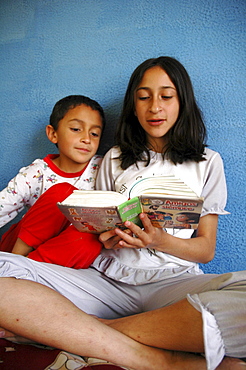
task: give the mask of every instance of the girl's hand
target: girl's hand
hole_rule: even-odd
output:
[[[135,249],[148,248],[164,252],[179,258],[194,262],[203,263],[208,263],[213,259],[215,251],[216,241],[216,235],[218,219],[218,215],[211,214],[201,217],[197,231],[197,236],[194,238],[185,239],[177,237],[165,232],[163,229],[154,227],[146,214],[142,213],[138,216],[142,219],[143,229],[128,221],[124,222],[127,229],[123,231],[117,228],[108,232],[101,234],[100,239],[106,249],[135,248]]]
[[[161,244],[162,246],[165,242],[165,238],[168,238],[168,235],[163,229],[154,227],[151,223],[147,215],[142,212],[139,216],[142,222],[144,229],[141,229],[140,227],[129,221],[125,221],[125,225],[130,232],[125,232],[126,230],[123,231],[117,228],[114,231],[117,236],[118,236],[117,243],[118,248],[135,248],[137,249],[142,248],[146,248],[159,249]]]
[[[105,249],[120,249],[124,247],[119,244],[119,242],[123,240],[122,239],[120,235],[119,237],[116,232],[116,230],[120,230],[122,232],[123,236],[130,233],[131,235],[131,231],[127,229],[123,231],[117,228],[100,234],[99,239],[103,244]]]

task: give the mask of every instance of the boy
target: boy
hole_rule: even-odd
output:
[[[50,117],[50,124],[45,128],[48,139],[58,147],[59,154],[47,156],[43,159],[36,159],[30,166],[21,169],[17,175],[0,194],[0,227],[12,219],[26,206],[30,209],[19,223],[15,224],[3,235],[0,245],[0,250],[21,254],[36,260],[64,265],[69,267],[84,268],[90,264],[100,252],[101,244],[95,234],[79,233],[63,216],[56,205],[57,201],[62,201],[76,188],[92,191],[95,187],[95,180],[102,158],[96,154],[105,124],[104,112],[100,105],[95,101],[87,97],[79,95],[72,95],[59,100],[55,105]]]

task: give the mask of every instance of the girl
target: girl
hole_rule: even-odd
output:
[[[223,356],[246,357],[245,299],[246,277],[245,271],[218,275],[204,275],[197,263],[210,261],[214,257],[218,214],[225,214],[226,188],[222,162],[219,154],[205,147],[205,128],[195,101],[190,80],[184,68],[177,60],[168,57],[146,60],[133,72],[126,94],[120,123],[117,130],[117,145],[108,152],[102,164],[97,181],[97,188],[105,190],[115,190],[127,194],[133,183],[140,177],[174,174],[189,185],[197,194],[205,197],[203,211],[196,237],[190,229],[174,229],[170,232],[153,227],[146,214],[140,214],[144,228],[142,229],[128,221],[124,224],[128,229],[126,233],[117,228],[99,235],[104,248],[91,267],[85,270],[66,269],[60,266],[42,264],[18,256],[1,254],[0,274],[3,278],[0,285],[0,325],[5,328],[25,337],[81,355],[99,357],[133,369],[198,369],[233,368],[241,365],[241,361]],[[71,300],[81,311],[54,290]],[[95,315],[102,319],[103,323],[90,316]],[[194,353],[205,353],[205,358]],[[7,291],[8,300],[3,300]],[[56,320],[51,319],[56,311]],[[8,277],[19,277],[18,281]],[[28,316],[24,310],[28,306]],[[61,331],[67,335],[58,335]]]
[[[207,148],[205,144],[206,130],[198,107],[196,103],[190,78],[182,65],[175,59],[168,57],[161,57],[144,61],[133,73],[126,92],[121,118],[117,129],[116,138],[117,145],[106,154],[97,178],[97,188],[104,190],[113,190],[129,195],[129,190],[139,178],[164,175],[175,175],[192,188],[197,194],[205,198],[197,234],[193,235],[193,229],[159,229],[152,226],[146,215],[141,214],[144,230],[129,222],[125,223],[133,234],[123,232],[119,229],[102,234],[100,238],[105,248],[93,264],[96,269],[115,280],[134,286],[141,287],[143,298],[138,306],[144,311],[159,307],[166,307],[159,311],[115,321],[111,321],[110,325],[137,340],[141,339],[143,343],[161,348],[205,352],[209,368],[215,368],[226,354],[233,356],[245,356],[246,344],[242,335],[234,339],[234,346],[231,340],[232,332],[228,333],[227,326],[243,325],[246,311],[241,302],[237,301],[238,317],[232,317],[230,312],[234,309],[229,305],[225,310],[224,301],[225,297],[232,300],[237,294],[245,300],[245,285],[242,292],[224,293],[220,295],[210,292],[230,286],[230,279],[237,279],[236,275],[231,274],[228,281],[221,284],[221,276],[216,278],[212,275],[204,275],[199,267],[198,263],[206,263],[212,260],[215,252],[218,215],[228,214],[224,209],[227,195],[223,164],[219,154]],[[198,338],[200,329],[191,330],[189,319],[176,337],[169,333],[169,338],[163,339],[163,333],[168,327],[167,322],[175,327],[175,320],[165,312],[175,310],[174,302],[189,311],[191,305],[202,312],[204,330],[203,337]],[[216,351],[209,345],[216,340]],[[179,326],[183,326],[183,320],[179,315]],[[207,312],[207,303],[210,308]]]
[[[115,248],[124,248],[115,253],[114,263],[124,264],[124,270],[125,278],[120,271],[117,279],[131,283],[151,281],[164,278],[172,278],[179,275],[191,277],[201,273],[197,262],[206,263],[213,259],[215,250],[218,214],[228,214],[224,209],[226,202],[226,186],[222,160],[219,154],[207,148],[204,143],[206,130],[194,97],[192,86],[188,74],[182,65],[175,59],[168,57],[147,60],[135,70],[130,80],[126,94],[122,113],[116,136],[118,145],[113,148],[106,154],[97,178],[97,188],[104,190],[114,190],[127,195],[134,182],[144,177],[167,175],[174,175],[185,183],[200,196],[205,198],[202,214],[196,238],[191,238],[193,230],[186,230],[168,229],[168,231],[151,228],[146,230],[137,230],[138,239],[122,233],[116,228],[115,232],[122,240]],[[103,255],[102,259],[108,264],[104,254],[112,256],[113,251],[106,251]],[[140,279],[135,267],[140,268],[143,275]],[[99,261],[100,270],[106,272]],[[105,234],[101,237],[105,242]],[[136,254],[138,262],[136,266]]]

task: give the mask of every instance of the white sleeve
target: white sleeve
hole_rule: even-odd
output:
[[[217,153],[216,153],[208,168],[206,179],[201,196],[203,196],[205,200],[204,201],[202,215],[203,216],[207,214],[229,214],[225,209],[226,204],[227,200],[227,189],[223,163],[221,156]]]
[[[34,172],[34,166],[30,165],[30,166],[20,169],[19,173],[8,183],[7,187],[0,192],[0,228],[15,218],[25,207],[25,206],[30,207],[37,199],[40,194],[37,186],[37,178],[34,177],[37,172],[38,171]]]

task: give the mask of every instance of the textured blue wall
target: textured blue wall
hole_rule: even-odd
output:
[[[211,148],[220,152],[224,160],[228,186],[229,199],[227,209],[232,214],[220,218],[216,259],[204,267],[206,272],[219,272],[246,269],[245,242],[245,84],[246,57],[245,48],[245,36],[246,4],[245,0],[123,0],[0,0],[0,46],[1,56],[0,71],[1,75],[0,128],[1,137],[0,154],[1,161],[0,188],[4,188],[10,178],[14,176],[20,167],[28,164],[34,159],[56,151],[46,138],[44,129],[54,104],[60,98],[69,94],[85,94],[99,101],[106,111],[108,125],[101,151],[105,151],[113,142],[113,131],[120,112],[121,104],[129,77],[135,67],[145,59],[162,55],[177,57],[186,67],[192,79],[198,102],[203,111],[209,134],[208,143]]]

